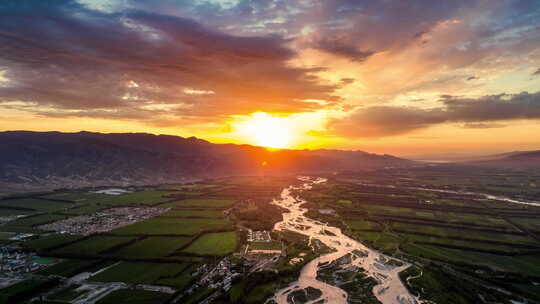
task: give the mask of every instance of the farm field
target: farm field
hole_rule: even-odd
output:
[[[132,258],[157,258],[164,257],[170,254],[189,243],[193,239],[185,237],[149,237],[142,240],[140,240],[113,253],[116,256]]]
[[[231,229],[231,222],[224,219],[197,219],[193,218],[183,219],[159,217],[147,220],[112,231],[114,233],[120,235],[126,234],[149,235],[194,235],[203,231],[210,230]]]
[[[195,199],[187,199],[175,201],[159,205],[158,207],[165,208],[173,207],[173,208],[177,207],[182,208],[226,208],[231,206],[234,204],[234,200],[214,199],[202,199],[199,198]]]
[[[415,189],[428,187],[452,189],[493,194],[503,193],[509,197],[518,196],[517,192],[503,192],[502,188],[484,187],[487,174],[476,179],[471,177],[471,172],[467,172],[468,176],[466,183],[456,183],[462,177],[446,172],[436,172],[447,177],[436,178],[427,170],[421,175],[422,170],[395,170],[382,173],[374,173],[367,177],[345,174],[329,178],[329,181],[301,194],[309,203],[309,214],[323,221],[327,221],[339,226],[360,241],[387,254],[422,263],[427,271],[442,265],[480,280],[488,279],[502,288],[513,289],[511,277],[526,277],[529,283],[539,276],[540,239],[536,228],[540,223],[540,207],[484,199],[478,195],[440,192]],[[316,210],[325,208],[334,209],[338,216],[321,214]],[[445,276],[432,276],[431,280],[441,280]],[[437,282],[438,289],[446,286],[445,282]],[[534,292],[528,295],[540,301]],[[440,303],[452,303],[451,297]],[[421,284],[433,284],[425,279]],[[423,285],[424,290],[429,290],[429,286]],[[510,182],[506,179],[499,184]],[[480,294],[489,294],[484,290]],[[530,193],[536,191],[529,188]],[[529,284],[529,289],[535,289]]]
[[[123,282],[133,284],[154,284],[161,279],[174,278],[182,273],[191,264],[187,263],[151,263],[129,262],[121,262],[92,277],[91,280],[106,282]]]
[[[139,290],[118,290],[109,294],[103,298],[99,300],[96,304],[115,304],[119,303],[142,304],[157,304],[166,303],[171,297],[171,295],[163,293],[151,291]]]
[[[75,235],[57,234],[53,234],[48,236],[40,236],[39,238],[30,240],[25,242],[24,245],[26,247],[37,251],[59,246],[66,243],[75,241],[81,238],[82,236]]]
[[[102,253],[107,250],[119,245],[128,243],[137,239],[133,237],[111,236],[95,236],[87,239],[81,240],[69,245],[57,249],[52,252],[52,254],[63,255],[97,255]]]
[[[183,252],[196,254],[203,255],[223,255],[231,253],[236,249],[237,245],[237,236],[235,232],[224,232],[222,233],[212,233],[204,234],[196,240],[190,246],[183,250]]]
[[[160,217],[193,217],[216,218],[221,218],[224,216],[223,211],[219,210],[205,210],[183,209],[177,210],[179,209],[175,210],[172,210],[168,212],[161,214]]]
[[[207,181],[185,187],[181,185],[137,188],[135,192],[114,196],[74,190],[42,195],[48,199],[65,200],[66,202],[51,201],[53,207],[37,211],[33,209],[25,211],[36,215],[9,222],[1,227],[4,244],[18,244],[7,239],[22,231],[38,234],[20,244],[21,248],[63,260],[39,271],[39,275],[57,275],[67,278],[83,272],[95,273],[87,280],[108,283],[145,284],[171,287],[178,291],[188,288],[223,259],[228,259],[237,272],[253,268],[242,266],[249,259],[253,263],[265,257],[242,259],[242,254],[257,254],[252,250],[281,250],[285,245],[285,256],[248,276],[248,280],[239,277],[230,290],[219,299],[224,303],[261,303],[285,282],[294,281],[303,265],[325,250],[323,245],[316,253],[306,237],[288,232],[270,232],[272,242],[250,242],[247,251],[246,229],[270,231],[282,218],[282,210],[269,202],[295,180],[289,178],[234,177]],[[487,298],[507,304],[499,294],[492,294],[460,277],[468,277],[527,295],[531,303],[540,299],[540,295],[531,283],[540,276],[539,207],[517,205],[460,194],[410,189],[426,182],[427,177],[417,178],[416,173],[389,170],[358,175],[340,174],[328,176],[328,181],[298,194],[307,200],[307,216],[338,227],[366,245],[387,254],[422,266],[427,275],[411,284],[408,288],[425,291],[423,296],[441,300],[441,304],[453,304],[449,298],[473,304],[469,298],[463,298],[442,279],[446,277],[460,289],[473,291]],[[111,231],[86,237],[64,234],[52,234],[36,229],[40,224],[73,216],[89,214],[112,207],[138,205],[172,209],[155,216]],[[111,303],[122,297],[136,303],[156,303],[170,301],[170,294],[136,292],[128,289],[116,291],[101,300]],[[182,299],[182,303],[198,303],[216,290],[204,287]],[[74,286],[57,289],[57,296],[70,296]],[[469,181],[460,186],[470,190],[478,186]],[[34,206],[38,201],[49,202],[35,197],[26,206]],[[485,191],[501,191],[488,187]],[[438,297],[442,293],[449,293],[444,297]],[[431,187],[441,187],[432,182]]]
[[[26,217],[13,221],[9,222],[1,228],[7,231],[20,232],[36,232],[38,229],[34,226],[37,226],[64,219],[70,217],[66,215],[50,214],[41,214],[39,215],[35,215]]]
[[[44,212],[57,211],[62,210],[68,208],[72,205],[71,203],[61,202],[47,200],[34,198],[22,198],[18,199],[10,199],[0,200],[0,208],[3,207],[21,208],[21,210],[26,211],[25,208],[29,211],[36,212]]]

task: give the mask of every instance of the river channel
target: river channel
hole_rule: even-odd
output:
[[[382,254],[343,234],[340,228],[328,226],[324,223],[309,218],[305,216],[307,209],[301,207],[306,201],[292,195],[297,190],[305,191],[311,189],[312,185],[326,182],[326,179],[320,178],[299,177],[303,184],[299,186],[291,186],[283,190],[280,198],[273,201],[273,203],[289,211],[283,214],[283,220],[275,225],[274,230],[283,231],[289,230],[307,236],[312,240],[316,239],[335,251],[321,256],[311,261],[302,268],[299,278],[287,287],[280,290],[274,295],[274,301],[280,304],[288,304],[287,296],[292,292],[310,287],[318,289],[323,293],[320,297],[307,303],[347,303],[348,296],[345,291],[335,286],[330,285],[316,279],[319,268],[326,263],[334,261],[350,253],[352,257],[349,266],[356,266],[365,270],[366,274],[375,279],[378,283],[373,289],[373,293],[382,304],[407,304],[422,303],[409,292],[400,279],[398,274],[411,265],[401,260],[401,266],[386,264],[391,258]]]

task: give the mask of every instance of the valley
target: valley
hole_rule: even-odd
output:
[[[465,170],[457,167],[425,167],[411,169],[394,168],[351,173],[323,174],[319,177],[275,176],[243,176],[202,180],[198,182],[126,187],[119,191],[104,187],[24,193],[4,197],[0,200],[2,259],[0,302],[19,303],[38,301],[45,303],[113,303],[117,297],[130,297],[130,303],[438,303],[534,303],[540,301],[540,208],[535,200],[540,192],[538,173],[489,169]]]

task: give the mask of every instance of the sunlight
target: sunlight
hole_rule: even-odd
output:
[[[237,125],[236,128],[249,137],[254,144],[261,146],[272,148],[286,148],[290,145],[292,137],[292,130],[286,118],[275,116],[262,112],[258,112],[252,114],[245,120]]]

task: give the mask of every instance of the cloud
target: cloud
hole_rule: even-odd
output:
[[[467,123],[463,125],[463,128],[468,129],[482,129],[501,128],[505,127],[507,126],[503,124],[491,123]]]
[[[540,68],[539,68],[531,75],[535,76],[539,76],[540,74]]]
[[[470,76],[465,79],[468,81],[475,80],[479,79],[479,77],[472,75],[474,76]]]
[[[329,53],[336,56],[343,57],[351,61],[356,62],[361,62],[365,60],[371,56],[376,53],[373,51],[366,51],[360,49],[351,42],[341,38],[335,37],[325,37],[317,41],[312,44],[313,48]]]
[[[280,112],[312,111],[323,107],[318,103],[305,102],[305,100],[324,100],[331,104],[340,99],[332,94],[339,85],[324,85],[315,75],[321,68],[296,68],[289,66],[288,61],[297,54],[287,46],[288,40],[276,35],[243,37],[229,34],[206,27],[191,19],[132,9],[125,10],[120,13],[97,10],[69,0],[39,1],[8,1],[0,3],[0,43],[2,52],[0,67],[8,85],[0,85],[0,102],[20,101],[38,105],[35,111],[41,114],[77,116],[155,119],[155,115],[167,115],[177,117],[199,117],[204,120],[226,115],[250,113],[261,109]],[[165,110],[147,110],[157,105],[174,105]],[[212,94],[193,94],[203,92]]]
[[[330,122],[329,127],[335,134],[346,137],[382,137],[403,134],[435,125],[445,123],[465,123],[464,128],[486,128],[503,127],[503,125],[492,123],[496,121],[504,121],[522,119],[540,119],[540,92],[534,93],[523,92],[519,94],[511,94],[489,95],[474,99],[443,95],[440,101],[443,106],[430,109],[414,107],[384,106],[376,106],[357,109],[350,115],[342,119],[336,119]]]

